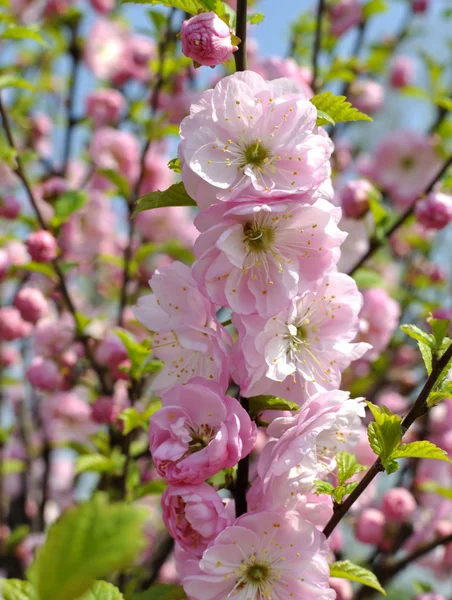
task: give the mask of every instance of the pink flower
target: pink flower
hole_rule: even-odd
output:
[[[382,85],[375,81],[366,79],[360,79],[352,83],[350,87],[350,91],[348,99],[357,109],[367,114],[373,114],[379,111],[382,107],[384,100],[384,89]]]
[[[40,230],[29,235],[26,241],[27,250],[33,261],[40,262],[51,262],[57,255],[57,244],[56,240],[52,234],[44,230]]]
[[[59,358],[63,352],[67,349],[74,339],[75,327],[71,316],[66,313],[57,319],[53,317],[46,318],[39,321],[34,331],[35,337],[35,345],[41,355],[51,358]]]
[[[0,307],[0,341],[11,341],[25,337],[31,333],[31,325],[23,319],[17,308],[10,306],[12,307]]]
[[[415,214],[419,222],[427,228],[439,230],[447,226],[452,220],[452,196],[443,193],[435,192],[431,192],[427,197],[416,204]]]
[[[258,477],[253,486],[257,485],[260,492],[257,505],[261,508],[276,508],[295,505],[298,495],[311,491],[314,480],[323,478],[334,471],[337,452],[349,449],[358,442],[360,436],[361,420],[365,414],[364,404],[361,398],[349,399],[349,393],[337,390],[314,395],[302,406],[301,410],[290,417],[275,419],[267,429],[267,434],[274,439],[266,444],[260,456],[258,464]]]
[[[359,24],[362,18],[362,8],[358,0],[340,0],[340,1],[331,5],[328,10],[331,22],[331,33],[338,37],[344,34],[345,32]]]
[[[55,391],[59,389],[62,383],[62,378],[57,364],[51,360],[42,358],[41,356],[36,356],[32,361],[26,372],[27,378],[31,385],[42,391]]]
[[[192,563],[182,583],[189,600],[223,600],[234,596],[239,600],[259,600],[270,597],[274,600],[285,600],[290,597],[307,600],[334,600],[335,594],[328,585],[329,569],[326,559],[327,548],[324,536],[306,521],[276,512],[264,512],[242,515],[233,525],[225,529],[205,551],[199,564]]]
[[[399,523],[406,522],[410,520],[417,506],[416,501],[410,491],[404,488],[393,488],[385,492],[382,501],[382,510],[387,520]]]
[[[29,262],[29,255],[25,246],[21,241],[13,240],[4,245],[4,247],[8,256],[8,261],[10,265],[19,266],[25,264]]]
[[[412,0],[412,8],[413,12],[418,13],[422,13],[426,12],[429,6],[429,0]]]
[[[114,8],[115,4],[114,0],[90,0],[90,2],[93,8],[98,12],[102,14],[107,14],[111,12]]]
[[[49,154],[51,150],[51,136],[53,128],[53,124],[52,121],[48,115],[44,113],[36,113],[31,118],[31,129],[30,133],[33,145],[40,154]]]
[[[246,70],[224,78],[211,90],[203,93],[198,103],[192,106],[191,114],[182,121],[180,130],[181,140],[179,155],[182,162],[182,178],[188,192],[201,208],[206,208],[212,203],[252,197],[311,194],[307,201],[312,201],[312,195],[330,176],[329,160],[333,146],[327,135],[316,127],[317,110],[307,99],[302,89],[294,81],[283,79],[267,82],[254,72]]]
[[[136,137],[129,132],[106,127],[95,130],[90,146],[90,153],[95,166],[99,169],[111,169],[118,172],[131,183],[135,182],[139,173],[139,146]],[[101,176],[100,188],[103,189],[110,186],[110,182]]]
[[[154,464],[160,475],[172,483],[182,483],[197,484],[202,482],[224,468],[230,468],[237,464],[239,460],[251,452],[256,438],[256,427],[238,401],[228,396],[220,395],[215,386],[197,378],[192,383],[177,386],[162,395],[162,408],[152,415],[149,428],[150,449]]]
[[[241,314],[257,313],[262,317],[270,317],[286,306],[296,294],[301,281],[310,282],[318,279],[334,268],[339,258],[339,247],[345,236],[336,226],[341,213],[327,202],[320,200],[313,206],[293,201],[286,203],[280,201],[267,204],[250,204],[240,203],[215,205],[197,216],[195,224],[202,232],[193,249],[198,260],[193,265],[193,273],[199,285],[214,303],[229,307],[235,312]]]
[[[93,120],[96,127],[98,127],[118,122],[121,115],[125,110],[126,106],[126,102],[123,95],[116,89],[107,88],[93,91],[86,97],[86,113]]]
[[[383,405],[387,407],[391,412],[396,413],[400,415],[404,414],[408,408],[408,399],[400,394],[391,389],[388,389],[383,391],[378,395],[377,402],[379,405]]]
[[[96,351],[96,357],[99,363],[112,369],[117,367],[122,362],[128,358],[128,354],[127,351],[119,337],[115,333],[111,332],[106,334],[106,336],[100,343]]]
[[[9,260],[8,255],[6,251],[2,249],[0,249],[0,281],[7,275],[9,267]]]
[[[182,52],[196,63],[200,65],[214,67],[221,63],[227,62],[235,51],[238,50],[238,46],[232,44],[231,37],[232,31],[228,25],[214,12],[205,12],[194,16],[182,23],[181,34]]]
[[[371,176],[374,181],[387,192],[400,208],[406,207],[417,199],[441,168],[441,159],[434,146],[433,141],[424,135],[416,132],[399,130],[392,133],[382,140],[378,146],[371,167]]]
[[[0,216],[6,219],[13,220],[17,218],[20,213],[21,209],[21,205],[15,197],[11,195],[6,195],[0,199]]]
[[[61,177],[53,176],[42,183],[41,190],[41,195],[43,200],[50,203],[54,201],[63,194],[68,191],[69,187],[67,180]]]
[[[95,401],[91,406],[91,417],[96,423],[110,425],[118,422],[118,417],[123,408],[113,397],[107,396],[102,396]]]
[[[14,303],[15,307],[19,310],[23,319],[28,322],[35,324],[38,320],[47,315],[48,311],[48,303],[42,293],[39,289],[28,287],[30,288],[22,288],[15,297]]]
[[[3,368],[7,368],[13,365],[19,361],[19,355],[15,348],[3,345],[0,348],[0,366]]]
[[[155,55],[155,45],[152,40],[139,36],[133,35],[129,35],[125,44],[124,53],[117,72],[113,75],[113,80],[116,85],[122,85],[131,79],[135,79],[142,82],[146,82],[149,80],[151,73],[149,66],[149,62]]]
[[[376,191],[374,187],[366,179],[358,179],[346,183],[340,193],[341,205],[343,209],[345,218],[346,217],[358,219],[364,216],[369,211],[369,200]]]
[[[372,349],[365,354],[364,358],[369,361],[375,360],[387,346],[392,336],[398,325],[400,317],[400,307],[397,301],[391,298],[385,290],[380,288],[372,288],[363,291],[363,305],[359,314],[360,322],[360,328],[359,339],[372,344]]]
[[[135,218],[137,231],[148,241],[160,243],[170,240],[178,240],[188,247],[191,248],[199,234],[193,223],[193,220],[188,207],[163,207],[155,209],[144,211],[138,214]],[[165,189],[169,186],[160,186],[154,189]],[[148,189],[147,193],[154,190]]]
[[[167,267],[156,271],[150,282],[154,293],[140,298],[134,312],[137,319],[155,333],[152,344],[154,355],[165,362],[164,368],[152,382],[152,389],[161,393],[180,383],[185,383],[194,377],[201,377],[216,383],[223,392],[227,389],[229,381],[229,370],[227,345],[230,339],[226,329],[219,324],[215,316],[215,307],[200,292],[189,267],[179,262],[175,262]]]
[[[414,79],[415,69],[415,65],[412,59],[408,56],[402,56],[402,55],[395,58],[391,65],[390,80],[392,87],[398,89],[412,84]]]
[[[384,532],[386,521],[384,514],[380,510],[372,508],[367,508],[360,513],[355,529],[355,535],[361,543],[378,545],[384,540]]]
[[[273,80],[283,78],[288,78],[294,80],[301,88],[307,98],[311,98],[314,94],[310,85],[312,81],[312,73],[308,67],[300,67],[293,58],[282,58],[275,56],[263,58],[263,59],[257,63],[253,62],[251,69],[267,80]]]
[[[185,551],[200,557],[209,545],[225,527],[231,524],[232,520],[226,509],[220,496],[207,482],[196,485],[171,485],[167,488],[162,497],[163,515],[164,522],[169,532]]]
[[[125,59],[125,51],[129,35],[127,30],[122,24],[104,19],[100,19],[95,22],[86,38],[86,43],[84,53],[84,57],[87,64],[96,77],[102,80],[110,80],[120,71]]]
[[[319,282],[311,285],[309,289],[293,299],[289,307],[267,320],[254,316],[232,317],[239,331],[239,340],[235,347],[233,362],[235,369],[234,378],[241,388],[242,395],[246,397],[262,394],[274,394],[301,404],[311,395],[319,391],[336,389],[340,386],[341,373],[353,361],[361,357],[371,346],[364,343],[350,343],[356,335],[359,323],[358,314],[362,304],[362,298],[354,281],[345,274],[334,273]]]

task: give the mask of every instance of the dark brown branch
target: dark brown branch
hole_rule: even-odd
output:
[[[239,461],[234,490],[235,505],[236,517],[239,517],[247,512],[247,495],[249,483],[249,456],[246,456]],[[247,398],[240,398],[241,404],[244,409],[249,413],[249,402]]]
[[[437,362],[413,405],[403,420],[401,426],[405,432],[414,422],[414,421],[425,413],[427,409],[427,401],[430,393],[433,389],[438,379],[452,358],[452,342],[441,358]],[[361,495],[378,473],[384,470],[381,460],[377,459],[355,489],[345,500],[342,504],[336,506],[334,513],[330,520],[324,528],[323,532],[327,539],[354,503]]]
[[[319,0],[317,9],[316,22],[316,30],[315,35],[312,62],[312,86],[314,93],[317,93],[319,84],[318,79],[319,55],[321,50],[322,26],[323,15],[325,7],[325,0]]]
[[[238,0],[237,5],[236,34],[241,40],[238,50],[234,54],[236,67],[236,71],[243,71],[247,69],[247,54],[246,47],[247,25],[247,0]]]

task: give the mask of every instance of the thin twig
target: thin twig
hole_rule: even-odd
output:
[[[325,0],[319,0],[317,9],[316,22],[316,30],[315,34],[314,43],[312,63],[312,88],[315,94],[318,90],[318,70],[319,56],[321,49],[322,23],[325,6]]]
[[[414,212],[416,202],[414,202],[396,221],[388,230],[382,238],[376,239],[377,238],[372,239],[368,250],[357,262],[348,273],[351,277],[369,258],[373,256],[375,252],[384,246],[385,240],[390,238],[402,225],[404,225]],[[452,154],[443,165],[441,169],[428,185],[424,191],[425,195],[431,192],[436,183],[438,182],[447,171],[452,164]]]
[[[430,393],[433,389],[438,379],[452,358],[452,342],[441,358],[437,362],[413,405],[405,417],[402,421],[401,426],[404,432],[414,423],[414,421],[425,413],[427,409],[427,401]],[[351,507],[377,475],[380,472],[384,470],[381,460],[378,458],[374,463],[355,489],[345,500],[342,504],[336,506],[333,515],[325,527],[323,531],[327,539]]]
[[[236,71],[243,71],[247,69],[247,56],[246,47],[247,25],[247,0],[237,0],[236,34],[241,40],[238,50],[234,54],[236,67]]]

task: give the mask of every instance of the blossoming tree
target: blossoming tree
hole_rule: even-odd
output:
[[[320,0],[297,7],[287,58],[262,57],[252,37],[264,18],[257,2],[210,0],[139,0],[134,26],[125,17],[127,9],[112,0],[90,0],[89,6],[66,0],[3,0],[0,24],[1,305],[0,310],[0,597],[8,600],[350,600],[388,593],[397,599],[444,600],[452,558],[452,381],[450,282],[444,264],[451,245],[447,227],[452,220],[451,98],[447,91],[448,69],[425,44],[428,11],[439,17],[433,1],[405,0],[399,8],[406,14],[395,35],[375,40],[374,24],[401,13],[385,0]],[[416,115],[407,128],[388,126],[392,98],[411,104],[413,96],[431,104],[433,122],[422,132]],[[412,51],[417,27],[423,27],[421,50]],[[430,81],[418,86],[417,70],[422,63]],[[441,19],[451,19],[451,8],[441,7]],[[409,574],[401,588],[399,573]]]

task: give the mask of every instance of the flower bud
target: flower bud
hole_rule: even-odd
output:
[[[2,307],[0,310],[0,341],[11,341],[22,338],[30,334],[31,328],[30,324],[25,321],[16,307]]]
[[[413,60],[407,56],[397,56],[394,60],[391,67],[390,80],[392,88],[401,88],[413,84],[415,66]]]
[[[15,349],[15,348],[3,345],[0,349],[0,367],[5,368],[9,367],[16,363],[19,359],[19,355]]]
[[[418,13],[423,13],[427,10],[429,5],[429,1],[427,0],[412,0],[412,8],[413,12]]]
[[[380,510],[372,508],[366,509],[359,515],[355,530],[356,538],[363,543],[377,545],[383,541],[386,521],[385,516]]]
[[[123,96],[118,90],[112,89],[100,89],[92,92],[87,96],[86,103],[86,113],[94,122],[95,126],[103,126],[117,122],[125,109],[126,104]]]
[[[28,322],[34,324],[41,318],[47,315],[48,311],[48,303],[41,291],[35,288],[23,288],[18,293],[14,301],[14,305],[19,311],[23,319]]]
[[[369,209],[369,198],[375,193],[375,189],[366,179],[357,179],[359,180],[350,181],[345,185],[341,193],[342,209],[343,207],[344,216],[357,219],[365,215]]]
[[[405,488],[394,488],[389,490],[384,494],[382,504],[382,510],[387,520],[390,521],[405,522],[409,520],[413,514],[416,508],[416,501],[412,494]]]
[[[349,100],[355,108],[363,112],[369,114],[373,114],[379,111],[382,107],[384,100],[384,88],[378,82],[366,79],[362,79],[356,81],[351,84],[350,89]]]
[[[231,38],[231,29],[224,21],[213,12],[206,12],[197,15],[182,23],[181,34],[182,50],[185,55],[200,65],[214,67],[219,64],[228,61],[236,50],[238,50],[238,46],[233,45]]]
[[[362,8],[358,0],[341,0],[331,5],[328,10],[331,22],[331,32],[333,35],[338,37],[342,35],[347,31],[360,23],[362,16]]]
[[[67,191],[69,187],[67,181],[61,177],[51,177],[45,181],[42,185],[41,194],[43,199],[48,202],[52,202]]]
[[[91,417],[96,423],[108,425],[116,422],[122,407],[115,403],[112,397],[104,396],[97,399],[91,406]]]
[[[415,214],[419,222],[426,227],[432,229],[442,229],[448,225],[452,220],[452,197],[443,193],[435,192],[431,192],[426,198],[418,202],[415,208]]]
[[[103,14],[107,14],[111,12],[114,8],[115,6],[115,1],[113,0],[90,0],[90,2],[92,6],[98,13]]]
[[[56,240],[52,234],[44,230],[40,230],[31,234],[26,241],[26,245],[29,253],[32,259],[37,262],[50,262],[57,256],[57,244]]]
[[[8,195],[0,199],[0,216],[6,219],[13,220],[17,218],[20,212],[20,204],[16,198],[12,195]]]
[[[62,378],[57,365],[54,361],[37,356],[32,361],[26,372],[27,378],[31,385],[42,391],[56,391],[61,386]]]

